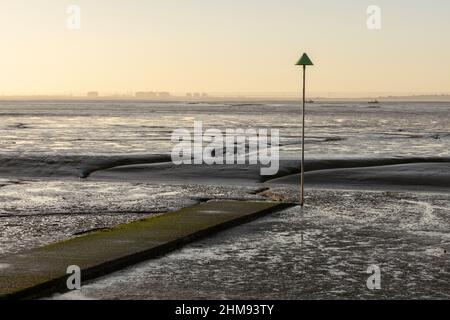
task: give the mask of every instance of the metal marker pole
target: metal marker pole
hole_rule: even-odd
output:
[[[310,66],[314,65],[306,53],[304,53],[296,65],[299,66],[303,66],[303,97],[302,120],[302,148],[301,171],[301,185],[300,204],[303,208],[305,202],[304,199],[304,182],[305,168],[304,164],[305,152],[305,115],[306,93],[306,66]]]
[[[305,171],[304,169],[305,139],[305,108],[306,82],[306,65],[303,65],[303,95],[302,122],[302,149],[301,170],[301,198],[300,203],[303,208],[304,205],[304,175]]]

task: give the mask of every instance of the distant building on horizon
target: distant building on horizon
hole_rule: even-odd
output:
[[[170,96],[172,95],[168,92],[160,92],[146,91],[142,91],[140,92],[136,92],[135,95],[136,98],[145,99],[164,98],[172,97]]]
[[[171,94],[168,92],[158,92],[158,97],[166,98],[171,97]]]
[[[141,98],[145,99],[154,98],[158,95],[154,92],[150,91],[146,92],[136,92],[135,95],[136,98]]]
[[[98,98],[99,96],[99,92],[95,91],[91,91],[87,93],[87,97],[90,98]]]
[[[189,98],[193,98],[197,99],[202,98],[207,98],[209,95],[207,93],[203,92],[202,93],[200,92],[194,92],[192,93],[188,93],[185,95]]]

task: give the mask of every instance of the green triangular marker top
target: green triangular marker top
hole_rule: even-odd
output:
[[[297,63],[296,65],[302,65],[304,66],[309,65],[313,65],[312,61],[310,59],[306,53],[305,52]]]

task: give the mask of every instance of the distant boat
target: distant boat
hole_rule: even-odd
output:
[[[372,104],[377,104],[381,103],[377,100],[372,100],[374,101],[370,101],[367,103]]]
[[[307,100],[306,103],[312,104],[315,102],[312,100]]]

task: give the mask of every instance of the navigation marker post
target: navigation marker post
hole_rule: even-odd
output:
[[[296,65],[301,66],[303,66],[303,98],[302,119],[303,117],[302,124],[302,148],[301,171],[301,187],[300,204],[303,208],[304,204],[304,175],[305,171],[304,166],[304,157],[305,135],[305,98],[306,92],[305,94],[306,88],[306,66],[312,66],[313,64],[312,62],[306,53],[304,53]]]

